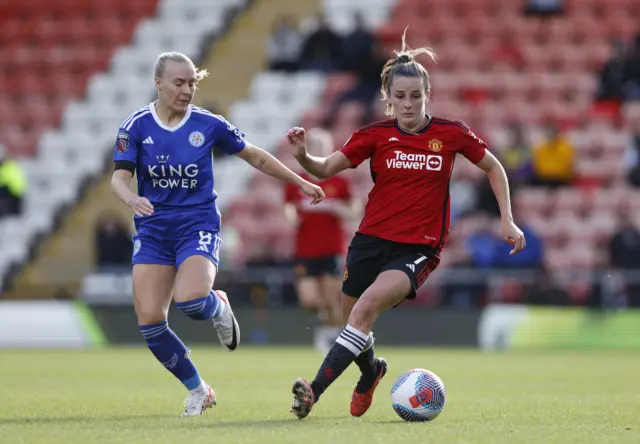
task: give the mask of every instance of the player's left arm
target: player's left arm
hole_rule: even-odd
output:
[[[235,155],[238,156],[255,168],[264,173],[271,176],[292,184],[299,188],[305,194],[313,198],[312,204],[316,204],[324,200],[325,195],[320,187],[307,181],[288,168],[272,155],[266,151],[250,143],[245,141],[245,147]]]
[[[526,244],[525,236],[518,226],[515,224],[512,212],[508,179],[505,170],[499,161],[491,152],[487,150],[487,144],[476,136],[468,127],[460,122],[463,126],[463,131],[461,144],[462,148],[461,153],[468,159],[475,164],[487,174],[490,184],[500,208],[502,223],[502,231],[504,239],[513,245],[513,248],[509,254],[514,254],[525,248]]]
[[[514,254],[525,248],[526,244],[526,240],[524,235],[520,228],[515,224],[512,212],[508,179],[505,169],[496,157],[486,149],[484,156],[477,166],[486,172],[495,196],[498,202],[501,214],[503,235],[506,241],[510,242],[514,247],[509,254]]]

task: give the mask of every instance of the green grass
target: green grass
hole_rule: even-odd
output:
[[[357,377],[357,368],[350,368],[328,391],[307,419],[298,422],[289,412],[291,403],[290,384],[297,377],[313,378],[322,357],[308,349],[240,349],[235,353],[197,347],[191,354],[204,377],[216,390],[219,405],[198,418],[179,418],[186,390],[142,348],[83,351],[0,351],[0,443],[216,443],[350,443],[562,443],[640,443],[640,356],[621,352],[549,352],[485,353],[469,350],[399,349],[379,349],[390,363],[390,374],[382,381],[371,409],[364,417],[357,419],[348,416],[351,391]],[[441,376],[449,392],[445,411],[432,423],[403,423],[390,406],[389,391],[394,379],[409,368],[427,367]]]

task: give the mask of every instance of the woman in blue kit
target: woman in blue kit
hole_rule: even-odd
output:
[[[298,186],[316,204],[325,199],[321,188],[302,179],[265,151],[245,141],[243,133],[221,117],[191,104],[198,82],[207,75],[206,71],[197,70],[191,60],[182,53],[162,53],[155,63],[155,83],[159,99],[134,113],[121,124],[114,147],[112,187],[114,194],[133,209],[136,229],[132,262],[134,305],[140,330],[151,352],[190,392],[185,402],[184,416],[199,415],[216,403],[215,392],[201,378],[189,355],[189,351],[168,326],[168,311],[172,298],[180,310],[194,320],[212,320],[222,346],[233,352],[240,342],[240,330],[226,294],[219,290],[212,290],[219,263],[220,236],[220,214],[217,207],[214,187],[213,150],[218,149],[241,158],[260,171]],[[135,172],[137,179],[137,195],[129,186]]]

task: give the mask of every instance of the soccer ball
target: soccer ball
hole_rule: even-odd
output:
[[[391,395],[392,405],[396,413],[404,420],[410,422],[430,421],[436,418],[443,410],[446,400],[446,389],[441,379],[434,373],[428,370],[422,369],[412,369],[397,378],[391,390]]]

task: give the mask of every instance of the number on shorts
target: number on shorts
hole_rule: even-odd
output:
[[[200,238],[199,242],[199,246],[196,250],[201,251],[208,253],[209,253],[209,246],[211,245],[212,241],[212,235],[210,232],[200,231],[199,234]]]

